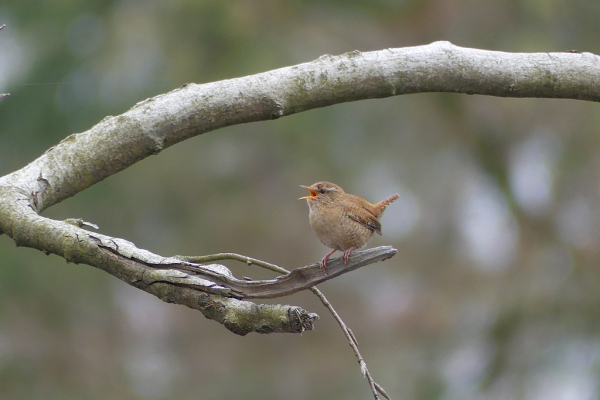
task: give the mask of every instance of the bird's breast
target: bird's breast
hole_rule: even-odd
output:
[[[353,246],[359,248],[363,246],[368,242],[374,232],[348,217],[343,207],[329,206],[317,203],[310,206],[309,217],[310,225],[319,240],[327,247],[341,251],[344,251]]]

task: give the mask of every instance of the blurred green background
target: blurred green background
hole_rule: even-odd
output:
[[[318,261],[328,251],[311,233],[301,185],[327,179],[374,202],[398,191],[402,198],[387,209],[382,232],[370,245],[392,244],[400,250],[397,257],[320,285],[354,332],[373,376],[395,399],[598,399],[600,395],[600,145],[598,104],[570,100],[510,99],[448,94],[423,94],[338,105],[272,121],[231,127],[197,137],[149,158],[43,213],[52,218],[78,217],[100,225],[102,233],[127,239],[160,255],[238,252],[291,268]],[[588,51],[600,54],[600,4],[597,0],[401,1],[188,1],[9,0],[0,5],[0,67],[0,91],[12,94],[0,102],[0,175],[16,170],[71,133],[84,131],[106,116],[122,114],[135,103],[190,82],[201,83],[247,75],[313,60],[322,55],[420,45],[443,39],[461,46],[515,52]],[[16,246],[7,236],[0,237],[0,399],[367,399],[371,394],[340,328],[314,296],[304,292],[279,301],[320,313],[317,330],[300,335],[283,334],[236,336],[194,310],[165,303],[93,268]],[[270,277],[270,273],[235,263],[229,265],[237,276]]]

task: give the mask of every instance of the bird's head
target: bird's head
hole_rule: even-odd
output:
[[[345,193],[343,189],[339,186],[333,183],[325,181],[321,181],[313,184],[311,186],[299,185],[306,189],[310,192],[310,195],[299,198],[300,199],[306,199],[310,205],[312,201],[327,201],[335,199],[341,194]]]

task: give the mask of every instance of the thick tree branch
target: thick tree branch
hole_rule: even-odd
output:
[[[314,329],[313,323],[319,316],[308,312],[299,307],[286,305],[258,305],[251,302],[240,300],[236,290],[206,280],[182,270],[170,269],[158,269],[150,265],[153,261],[158,265],[164,260],[178,261],[176,259],[162,257],[137,247],[128,241],[88,231],[79,227],[77,221],[57,221],[37,215],[29,206],[29,199],[6,189],[0,191],[0,223],[6,228],[5,232],[15,240],[17,246],[25,246],[38,249],[48,254],[53,253],[65,258],[68,262],[88,264],[103,270],[131,285],[154,295],[166,302],[181,304],[199,310],[208,318],[221,323],[228,329],[237,334],[244,335],[250,332],[266,333],[281,332],[299,333]],[[226,267],[215,264],[200,267],[216,274],[231,275]]]
[[[307,110],[345,102],[423,92],[450,92],[508,97],[532,97],[565,98],[600,101],[600,57],[590,53],[510,53],[461,48],[446,42],[436,42],[429,45],[361,53],[357,51],[338,56],[323,56],[315,61],[245,77],[203,84],[189,84],[173,91],[141,102],[120,116],[106,118],[86,132],[69,136],[26,167],[0,180],[0,185],[17,185],[36,194],[36,210],[40,211],[69,197],[148,156],[153,155],[174,144],[194,136],[230,125],[277,118]]]
[[[139,161],[187,138],[230,125],[277,118],[315,108],[351,101],[422,92],[451,92],[511,97],[547,97],[600,101],[600,57],[589,53],[552,53],[516,54],[461,48],[446,42],[437,42],[430,45],[365,53],[353,52],[338,56],[324,56],[312,62],[240,78],[198,85],[190,84],[168,93],[141,102],[120,116],[106,118],[85,132],[71,135],[23,168],[0,178],[0,231],[14,239],[17,244],[60,255],[69,261],[88,264],[102,269],[167,301],[176,301],[202,310],[227,326],[226,310],[220,313],[214,310],[234,306],[237,312],[247,311],[244,315],[256,315],[258,306],[234,298],[249,287],[260,287],[256,282],[246,282],[246,287],[232,286],[225,271],[218,268],[210,272],[223,278],[210,281],[200,293],[194,285],[204,279],[181,268],[172,273],[175,264],[169,265],[167,270],[139,262],[136,258],[142,251],[124,240],[91,233],[68,223],[50,220],[37,215],[43,210],[130,166]],[[310,328],[300,323],[298,330],[288,329],[295,324],[272,322],[267,328],[249,327],[235,333],[252,331],[300,331]],[[320,281],[308,269],[294,277],[296,283],[306,278],[309,286]],[[174,283],[179,274],[186,274],[185,283]],[[343,272],[333,269],[328,279]],[[287,315],[295,314],[297,309],[286,308]],[[123,256],[123,251],[130,251],[135,257]],[[262,296],[274,294],[263,288]]]
[[[350,259],[349,265],[345,267],[339,258],[330,261],[327,275],[322,272],[318,264],[296,269],[285,275],[269,280],[258,280],[252,281],[236,279],[225,266],[217,264],[200,264],[173,257],[164,257],[136,247],[133,243],[86,230],[81,228],[85,223],[77,220],[57,221],[39,216],[29,207],[28,200],[17,195],[12,202],[5,198],[10,191],[0,191],[0,204],[12,204],[13,207],[0,208],[9,212],[3,220],[16,244],[36,248],[47,253],[55,253],[70,262],[94,265],[133,286],[153,294],[166,302],[182,304],[200,310],[209,318],[219,321],[235,333],[244,334],[252,331],[261,333],[282,332],[301,332],[313,329],[313,321],[318,317],[297,307],[276,305],[258,305],[251,303],[223,299],[231,298],[236,300],[274,298],[289,295],[369,264],[389,258],[396,254],[397,250],[389,246],[380,247],[354,253]],[[10,215],[18,215],[20,219],[14,220]],[[12,225],[5,222],[14,221]]]

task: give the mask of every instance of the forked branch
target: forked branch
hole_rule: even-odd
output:
[[[365,361],[362,356],[358,348],[358,343],[350,328],[346,325],[333,306],[321,291],[316,287],[310,287],[310,289],[320,300],[333,316],[340,326],[355,354],[359,363],[361,373],[366,377],[375,400],[379,399],[379,394],[390,400],[389,396],[381,386],[374,381]],[[220,253],[206,256],[188,257],[184,257],[186,260],[198,262],[208,262],[226,260],[234,260],[246,263],[250,265],[254,264],[275,272],[286,275],[291,273],[290,271],[273,264],[234,253]],[[331,261],[341,265],[341,259],[339,258]],[[180,255],[176,258],[182,258]],[[351,262],[354,256],[350,258]]]
[[[337,56],[323,56],[315,61],[244,77],[203,84],[191,84],[141,102],[119,116],[105,118],[86,132],[70,135],[23,168],[0,178],[0,232],[10,236],[17,244],[56,254],[69,261],[83,263],[102,269],[167,301],[180,301],[188,295],[187,305],[204,309],[229,307],[215,303],[207,307],[198,306],[199,299],[189,293],[201,293],[191,286],[213,274],[224,275],[207,286],[202,296],[220,296],[224,299],[271,297],[273,293],[260,283],[234,281],[219,270],[205,273],[204,277],[184,269],[146,265],[135,258],[123,256],[123,250],[137,254],[142,251],[124,240],[96,235],[67,223],[50,220],[39,215],[43,210],[72,196],[149,156],[157,154],[170,146],[197,135],[231,125],[278,118],[316,108],[352,101],[424,92],[450,92],[510,97],[532,97],[565,98],[600,101],[600,57],[590,53],[508,53],[462,48],[447,42],[437,42],[426,46],[392,49],[363,53],[356,51]],[[307,278],[309,286],[338,275],[334,265],[328,277],[319,276],[309,268],[286,278],[295,285]],[[294,330],[277,323],[264,331],[302,331],[307,326]],[[236,303],[237,313],[249,305]],[[260,326],[236,332],[260,331]],[[214,317],[224,323],[228,318]],[[143,280],[155,279],[150,285]]]

